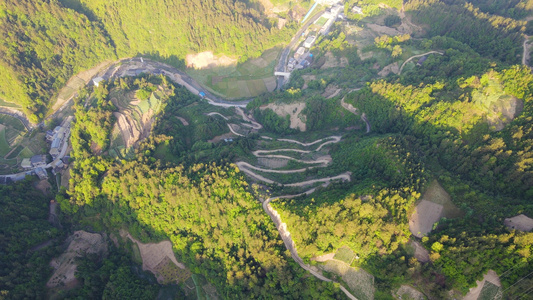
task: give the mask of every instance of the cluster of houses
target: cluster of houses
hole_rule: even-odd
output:
[[[26,175],[37,175],[41,179],[47,179],[48,175],[46,169],[51,168],[54,175],[65,167],[68,162],[69,157],[65,155],[68,145],[68,140],[70,133],[70,124],[73,118],[74,117],[70,116],[64,120],[61,125],[56,127],[52,130],[47,131],[46,136],[47,141],[51,142],[49,153],[52,158],[52,162],[48,163],[47,160],[47,155],[42,154],[36,155],[28,159],[22,159],[21,167],[26,170]]]
[[[297,50],[292,58],[289,59],[287,66],[287,71],[290,72],[308,67],[313,61],[313,54],[310,53],[309,49],[313,46],[317,39],[318,35],[327,35],[331,27],[334,23],[339,17],[343,17],[342,10],[343,12],[343,6],[337,1],[332,1],[332,6],[329,10],[322,14],[321,18],[315,21],[315,25],[320,19],[326,18],[327,20],[319,30],[317,35],[312,34],[308,35],[304,42],[302,44]]]
[[[339,17],[344,18],[343,13],[342,15],[343,7],[343,6],[339,4],[336,4],[323,14],[321,18],[326,18],[327,20],[326,22],[319,31],[319,34],[325,35],[329,34],[330,29],[333,24]]]

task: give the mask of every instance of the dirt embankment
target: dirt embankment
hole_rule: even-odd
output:
[[[104,257],[108,254],[107,237],[105,234],[91,233],[84,231],[76,231],[73,235],[68,238],[69,242],[69,245],[66,251],[58,257],[53,259],[50,264],[55,271],[45,286],[52,288],[75,285],[77,280],[75,277],[75,273],[77,268],[76,258],[82,257],[88,254],[96,254],[100,257]]]
[[[237,62],[237,60],[224,55],[220,56],[216,56],[210,51],[206,51],[201,53],[193,54],[188,54],[186,57],[186,64],[188,68],[200,69],[204,69],[216,67],[225,66],[235,65]]]
[[[306,118],[301,112],[306,108],[306,104],[302,102],[297,103],[289,104],[277,104],[271,103],[266,106],[260,107],[260,109],[264,109],[268,108],[272,110],[281,117],[290,116],[290,128],[299,130],[302,132],[306,132]]]

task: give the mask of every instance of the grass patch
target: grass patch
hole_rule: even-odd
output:
[[[321,266],[325,271],[333,273],[338,276],[341,277],[341,281],[345,282],[347,287],[357,299],[364,300],[369,300],[374,299],[374,277],[365,271],[361,269],[357,269],[350,267],[346,264],[342,262],[334,260],[329,260]]]
[[[0,106],[14,108],[22,108],[21,106],[17,104],[12,102],[8,102],[0,98]]]
[[[19,131],[25,131],[26,129],[22,122],[18,119],[9,115],[1,114],[0,115],[0,124],[2,124],[6,126],[7,127],[11,127]]]
[[[5,155],[9,152],[10,148],[9,144],[6,139],[5,131],[5,127],[0,130],[0,156],[4,156]]]
[[[0,158],[0,168],[1,170],[2,166],[7,166],[12,167],[17,165],[18,161],[15,159],[6,159]]]
[[[315,23],[317,25],[321,27],[328,21],[328,19],[324,17],[320,17]]]
[[[500,292],[501,288],[497,286],[488,281],[485,281],[485,283],[477,299],[480,300],[488,300],[499,299],[495,296]]]
[[[23,150],[24,146],[20,145],[17,145],[14,149],[10,151],[9,155],[8,155],[4,158],[9,159],[14,159],[18,156],[19,152],[21,152]]]
[[[336,259],[344,262],[349,265],[351,265],[352,262],[355,257],[355,254],[350,248],[346,247],[340,247],[335,254],[334,259]]]
[[[26,158],[30,158],[35,155],[28,147],[24,147],[20,152],[18,155],[18,157],[23,159]]]

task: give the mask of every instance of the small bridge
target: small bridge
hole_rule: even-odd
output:
[[[288,80],[291,74],[290,72],[274,72],[274,75],[277,76],[282,76],[287,80]]]

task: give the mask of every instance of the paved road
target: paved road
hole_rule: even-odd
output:
[[[309,19],[303,27],[298,31],[289,44],[282,52],[278,63],[274,71],[281,72],[285,72],[285,67],[288,62],[288,57],[292,48],[296,45],[299,40],[301,36],[309,26],[322,16],[325,11],[326,10],[322,10]],[[281,89],[284,83],[284,77],[280,76],[277,81],[277,90]]]

